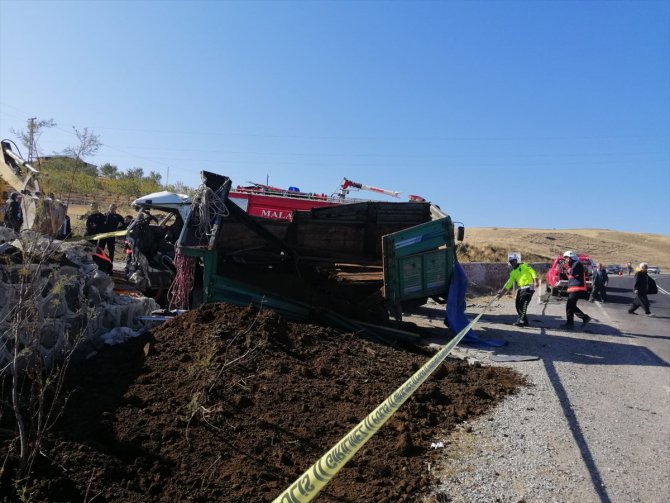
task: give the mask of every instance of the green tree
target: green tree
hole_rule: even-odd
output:
[[[74,131],[79,143],[75,145],[67,147],[63,152],[79,161],[83,166],[85,163],[84,159],[87,157],[94,156],[102,145],[98,135],[96,135],[85,127],[82,131],[73,126]]]
[[[74,126],[72,126],[79,143],[73,146],[67,147],[64,151],[65,154],[70,156],[77,160],[82,170],[86,169],[89,165],[84,161],[85,158],[96,154],[102,144],[100,141],[99,136],[90,131],[86,127],[80,131]],[[67,202],[69,204],[77,170],[72,171],[71,185],[68,191]],[[93,175],[97,177],[97,169],[93,165]]]
[[[124,178],[132,178],[141,179],[144,177],[144,173],[143,168],[136,168],[128,169],[123,177]]]
[[[159,185],[160,185],[162,177],[163,176],[159,173],[155,171],[150,171],[148,176],[147,177],[148,180],[154,182]]]
[[[98,170],[101,176],[106,177],[110,179],[117,179],[120,175],[118,167],[109,163],[104,163]]]

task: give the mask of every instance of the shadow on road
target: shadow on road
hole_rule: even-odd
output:
[[[558,325],[564,321],[564,317],[546,315],[547,304],[543,304],[542,313],[529,316],[532,328],[509,330],[487,327],[487,323],[510,324],[516,319],[516,315],[486,315],[482,326],[478,327],[477,334],[481,339],[504,340],[509,344],[501,348],[488,348],[498,353],[534,356],[542,360],[545,370],[559,402],[581,456],[590,476],[594,489],[602,503],[611,502],[599,470],[583,432],[567,391],[556,368],[556,363],[566,362],[584,365],[620,365],[670,367],[668,363],[647,348],[631,343],[640,335],[623,333],[615,327],[594,320],[583,329],[576,328],[569,332],[560,333]],[[593,339],[594,334],[620,338],[620,341],[606,341]],[[583,306],[585,312],[591,313],[587,305]],[[576,327],[581,323],[576,319]]]
[[[630,288],[607,287],[607,303],[612,304],[631,304],[633,300],[634,295]]]
[[[557,326],[565,320],[548,315],[543,324],[531,316],[530,320],[533,327],[520,330],[508,331],[481,326],[476,329],[476,334],[485,344],[487,340],[505,340],[508,344],[499,352],[508,353],[519,353],[536,356],[545,361],[557,361],[581,364],[610,365],[629,365],[670,367],[669,363],[660,358],[647,348],[627,342],[626,339],[636,339],[637,335],[623,333],[616,328],[593,321],[584,329],[577,328],[563,335],[555,332],[548,334],[547,330],[557,330]],[[487,316],[486,322],[505,324],[511,324],[517,317],[501,315],[499,316]],[[612,342],[596,340],[589,338],[579,338],[580,332],[587,336],[596,335],[604,335],[620,337],[623,342]],[[486,351],[486,346],[476,346]]]
[[[591,452],[587,441],[584,436],[576,414],[572,407],[568,394],[562,383],[559,375],[552,360],[544,360],[545,369],[558,399],[574,439],[580,451],[581,456],[590,475],[594,489],[598,495],[602,503],[610,503],[611,501],[606,489],[605,484]]]

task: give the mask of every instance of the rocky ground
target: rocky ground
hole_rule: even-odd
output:
[[[6,439],[1,446],[8,455],[0,481],[4,495],[8,500],[124,502],[222,501],[231,502],[271,501],[430,358],[432,352],[422,347],[394,348],[322,327],[289,323],[272,312],[213,303],[176,318],[139,338],[104,350],[70,372],[66,387],[73,392],[61,418],[47,438],[32,479],[23,482],[24,493],[13,491],[12,473],[16,465],[16,443]],[[513,369],[469,364],[453,358],[434,374],[318,496],[316,501],[361,502],[435,501],[439,483],[434,471],[445,452],[430,445],[444,438],[458,425],[482,415],[522,386],[525,380]],[[5,413],[0,426],[11,429],[10,418]]]

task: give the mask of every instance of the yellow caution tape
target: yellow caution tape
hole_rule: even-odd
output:
[[[305,472],[290,486],[275,499],[273,503],[304,503],[312,500],[356,453],[385,423],[439,366],[453,349],[476,323],[484,313],[483,311],[413,375],[362,421]]]
[[[127,230],[120,230],[118,231],[98,234],[66,239],[66,241],[80,241],[84,240],[89,241],[93,241],[113,237],[117,237],[126,236],[128,232]]]

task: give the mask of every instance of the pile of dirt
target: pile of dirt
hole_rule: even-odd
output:
[[[107,348],[83,365],[73,368],[67,382],[74,392],[57,426],[50,433],[25,494],[36,500],[115,502],[221,501],[232,502],[271,501],[429,359],[432,353],[424,349],[402,350],[370,342],[356,336],[313,325],[289,323],[272,311],[211,303],[165,323],[157,329],[123,345]],[[456,424],[482,414],[523,384],[523,377],[508,368],[470,366],[451,359],[426,382],[319,495],[315,501],[378,502],[416,501],[434,485],[429,468],[446,451],[431,449],[431,443],[442,439]],[[0,486],[9,487],[12,461],[5,468]]]

